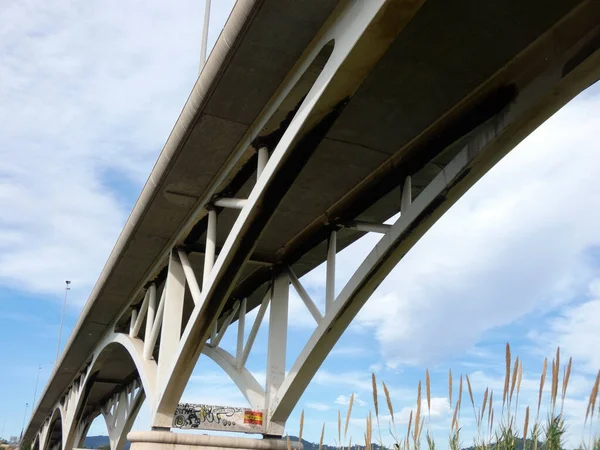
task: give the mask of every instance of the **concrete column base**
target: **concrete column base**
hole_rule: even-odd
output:
[[[127,437],[131,444],[131,450],[197,450],[201,448],[204,450],[287,450],[287,439],[257,439],[241,437],[231,437],[208,435],[186,434],[181,434],[164,431],[147,431],[145,432],[130,432]],[[291,450],[302,450],[302,444],[297,442],[291,442]]]

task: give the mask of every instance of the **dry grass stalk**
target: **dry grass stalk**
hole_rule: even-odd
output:
[[[492,413],[493,403],[493,391],[491,391],[490,396],[489,404],[488,415],[488,422],[490,421],[491,413]]]
[[[421,419],[421,381],[419,381],[418,386],[417,403],[416,407],[415,422],[415,426],[413,434],[414,448],[417,449],[418,447],[417,443],[418,441],[419,428]]]
[[[415,414],[415,426],[414,437],[416,437],[417,433],[419,430],[419,423],[421,420],[421,380],[419,380],[419,384],[417,388],[417,411]]]
[[[539,415],[543,393],[543,390],[545,382],[547,370],[547,358],[544,359],[543,367],[540,380],[540,383],[538,399],[538,404],[536,418],[536,424],[538,421]]]
[[[381,433],[380,422],[379,418],[378,395],[376,377],[374,373],[372,373],[372,384],[373,394],[374,406],[376,417],[378,429],[379,437],[379,442],[382,447],[383,447],[383,443]]]
[[[552,414],[554,415],[555,408],[557,400],[558,388],[560,372],[560,347],[557,347],[555,364],[553,366],[552,394]]]
[[[527,435],[528,431],[529,415],[529,406],[527,406],[525,414],[525,418],[523,436],[523,440],[525,444],[526,442]]]
[[[418,422],[415,423],[417,433],[415,439],[414,445],[414,449],[417,450],[420,448],[420,444],[421,436],[424,424],[424,417],[421,419],[420,426]]]
[[[600,383],[600,370],[597,376],[593,387],[591,392],[587,410],[584,424],[587,423],[588,415],[593,420],[594,411]]]
[[[397,442],[397,429],[396,427],[394,414],[393,407],[390,396],[389,391],[385,383],[383,381],[382,383],[383,387],[389,412],[390,412],[393,429],[394,438]]]
[[[587,405],[585,418],[584,425],[587,423],[587,420],[589,416],[591,404],[591,395],[590,397],[590,402],[588,402],[588,405]]]
[[[456,404],[455,408],[451,425],[451,430],[455,429],[458,430],[458,414],[460,406],[460,403],[457,399]]]
[[[556,400],[558,381],[558,367],[554,359],[552,362],[552,370],[551,393],[551,401],[552,415],[554,415],[555,406],[556,404]]]
[[[405,439],[405,449],[409,449],[410,445],[411,430],[413,415],[413,411],[411,410],[410,412],[406,438]],[[413,433],[413,439],[415,443],[414,448],[417,449],[416,442],[415,437],[414,439],[414,434],[416,434],[416,430],[418,429],[418,422],[415,422],[415,430]]]
[[[519,392],[522,380],[523,372],[523,363],[524,362],[520,361],[519,368],[519,373],[517,383],[517,396]]]
[[[409,442],[410,432],[412,428],[412,408],[409,415],[408,416],[408,425],[406,428],[406,437],[404,440],[404,450],[409,450],[410,447]],[[396,437],[396,441],[399,446],[398,439]]]
[[[354,393],[352,393],[350,397],[347,414],[344,431],[344,441],[346,440],[347,432],[348,428],[352,410],[354,398]]]
[[[392,422],[395,427],[395,421],[393,408],[389,391],[385,383],[386,382],[382,382],[388,408],[388,409],[390,413]]]
[[[350,437],[348,445],[348,450],[349,450],[351,449],[352,437]]]
[[[519,364],[519,371],[517,379],[516,395],[515,416],[516,417],[518,410],[519,400],[520,388],[522,380],[523,370],[523,363],[520,359]]]
[[[463,378],[461,374],[460,378],[459,387],[458,399],[459,409],[462,402],[463,383]]]
[[[377,388],[376,377],[374,373],[372,373],[372,388],[373,394],[374,408],[376,417],[380,416],[379,415],[378,402],[378,395]]]
[[[562,416],[563,414],[565,398],[566,398],[566,393],[570,376],[572,367],[572,357],[570,357],[566,368],[563,376],[563,380],[561,396],[561,410],[560,415]]]
[[[287,450],[291,450],[291,444],[290,439],[288,434],[286,434]]]
[[[452,388],[453,384],[452,379],[452,373],[451,369],[449,369],[448,384],[448,389],[449,395],[448,393],[449,404],[451,408],[452,402]]]
[[[299,433],[299,440],[301,443],[302,439],[303,430],[304,422],[304,410],[302,410],[300,418]]]
[[[485,414],[487,401],[488,399],[489,388],[486,388],[484,395],[481,409],[478,420],[478,429],[481,425],[481,423]]]
[[[556,353],[556,363],[557,381],[557,385],[558,383],[558,377],[560,370],[560,348],[558,345]]]
[[[341,412],[338,408],[338,445],[341,446]]]
[[[520,362],[518,357],[517,357],[514,365],[511,382],[509,401],[509,405],[512,401],[513,395],[515,390],[518,376]]]
[[[492,409],[490,420],[490,434],[491,434],[493,430],[494,418],[494,409]]]
[[[371,450],[372,436],[372,418],[370,410],[367,416],[366,440],[365,447],[367,448],[364,450]]]
[[[503,395],[503,399],[502,410],[507,402],[507,397],[509,389],[509,385],[511,369],[511,354],[510,347],[509,343],[506,344],[505,361],[506,368],[505,373],[505,379]]]
[[[325,423],[323,423],[322,430],[320,438],[318,450],[322,450],[324,438]]]
[[[427,397],[428,413],[430,417],[431,405],[431,391],[430,376],[427,368],[426,371],[426,395]]]
[[[467,383],[468,390],[475,418],[477,421],[477,415],[475,409],[474,398],[473,396],[471,384],[468,375],[465,375]]]

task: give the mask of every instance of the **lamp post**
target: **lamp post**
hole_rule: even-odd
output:
[[[201,72],[206,61],[207,45],[209,27],[211,0],[205,0],[205,7],[204,18],[203,31],[201,45],[200,67],[199,72]]]
[[[70,290],[70,287],[71,281],[67,280],[66,282],[65,280],[65,294],[64,299],[61,319],[59,331],[57,348],[55,364],[59,363],[58,362],[60,347],[61,338],[64,319],[65,312],[66,308],[68,291]]]
[[[40,373],[42,368],[41,363],[38,367],[38,368],[35,387],[33,400],[32,405],[32,415],[36,404],[37,391],[39,382]]]
[[[20,437],[19,441],[22,442],[24,430],[25,423],[28,407],[28,403],[26,403],[25,406],[25,410],[23,418],[22,428]]]

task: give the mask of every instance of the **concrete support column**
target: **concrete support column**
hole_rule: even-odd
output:
[[[147,431],[145,432],[130,432],[127,437],[131,444],[131,450],[193,450],[197,449],[210,450],[287,450],[287,443],[286,439],[257,439],[242,437],[232,437],[190,434],[180,434],[164,431]],[[301,444],[297,442],[291,442],[291,450],[302,450],[303,448]]]

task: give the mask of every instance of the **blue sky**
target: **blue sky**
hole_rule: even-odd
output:
[[[160,1],[49,2],[45,1],[0,2],[0,212],[0,432],[5,436],[20,434],[27,401],[30,412],[38,369],[41,364],[38,398],[54,363],[65,278],[73,281],[62,342],[66,341],[82,307],[197,76],[203,2],[183,0],[175,7]],[[508,340],[524,362],[522,404],[534,404],[543,357],[560,345],[565,358],[574,357],[574,371],[565,412],[570,419],[569,444],[579,443],[587,397],[600,363],[600,146],[600,86],[592,87],[553,117],[480,181],[415,247],[384,282],[334,349],[288,422],[290,434],[296,434],[300,409],[306,409],[306,437],[317,441],[322,422],[326,422],[326,441],[334,442],[338,407],[343,410],[352,391],[357,395],[350,431],[356,441],[362,437],[364,416],[372,405],[370,374],[374,372],[390,386],[399,424],[404,424],[416,402],[416,386],[427,368],[431,371],[433,392],[432,429],[440,438],[446,437],[452,415],[447,397],[447,369],[470,375],[478,400],[487,386],[499,392],[503,384],[503,346]],[[244,398],[216,366],[202,357],[183,397],[193,402],[244,405]],[[315,326],[312,318],[297,297],[292,297],[288,367]],[[337,271],[341,280],[346,279],[378,237],[369,236],[340,254]],[[234,1],[213,1],[210,40],[212,46]],[[320,266],[301,280],[318,303],[323,301],[324,268]],[[248,364],[258,378],[264,378],[266,342],[263,329]],[[473,422],[465,408],[463,441],[469,445]],[[135,428],[147,428],[147,411],[142,410]],[[97,419],[90,433],[106,434],[105,425]],[[225,336],[224,346],[233,345],[234,333]]]

